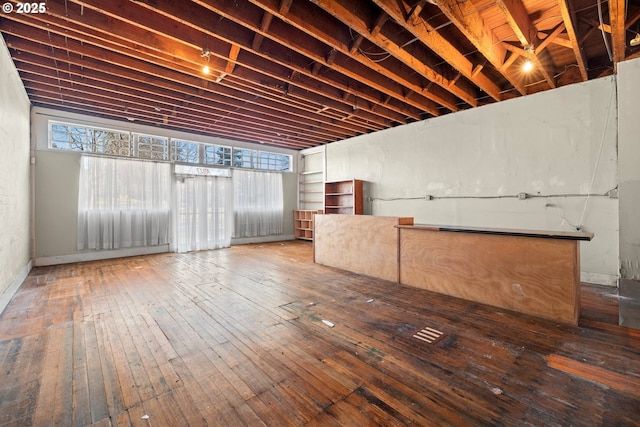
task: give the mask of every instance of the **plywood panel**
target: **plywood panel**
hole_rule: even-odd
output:
[[[421,229],[401,228],[400,233],[400,283],[474,301],[576,325],[579,314],[579,245],[577,241],[569,240],[515,236],[439,231],[435,229]]]
[[[314,261],[317,263],[387,280],[398,281],[398,230],[395,225],[413,225],[413,218],[382,217],[361,215],[315,215],[314,244]]]

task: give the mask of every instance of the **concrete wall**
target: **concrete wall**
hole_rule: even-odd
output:
[[[618,91],[619,113],[618,127],[619,149],[619,212],[620,234],[620,254],[621,276],[619,293],[620,297],[620,325],[640,329],[640,115],[639,111],[640,89],[640,58],[618,64]]]
[[[617,187],[616,110],[616,89],[614,77],[608,77],[411,124],[330,144],[326,148],[327,180],[358,178],[366,181],[365,200],[370,197],[364,212],[384,216],[411,216],[419,223],[553,230],[582,230],[595,233],[593,241],[581,243],[581,260],[582,280],[592,283],[616,285],[618,275],[618,200],[605,195]],[[521,192],[532,196],[522,201],[516,197]],[[427,195],[435,199],[424,200]]]
[[[3,295],[8,297],[8,293],[17,288],[30,269],[30,196],[31,192],[30,165],[30,103],[3,39],[0,36],[0,146],[1,150],[0,161],[0,313],[3,309]]]
[[[619,175],[620,243],[621,277],[627,279],[640,280],[640,59],[623,62],[618,65],[618,81],[619,115],[618,121],[619,157]]]
[[[45,265],[103,258],[108,257],[134,255],[168,250],[168,247],[137,248],[109,251],[76,251],[77,233],[77,209],[80,161],[80,154],[53,150],[48,148],[48,121],[54,120],[119,129],[162,136],[167,136],[201,142],[206,142],[230,146],[243,147],[292,154],[294,163],[297,157],[294,151],[248,144],[216,138],[210,138],[129,123],[119,122],[40,108],[34,108],[32,114],[32,123],[33,143],[36,148],[35,187],[35,265]],[[297,204],[297,173],[284,173],[283,177],[284,195],[284,211],[283,236],[275,237],[235,240],[231,244],[253,241],[263,241],[281,238],[293,238],[293,212]]]

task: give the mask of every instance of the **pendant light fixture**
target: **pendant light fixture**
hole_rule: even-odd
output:
[[[532,56],[535,55],[534,48],[534,47],[530,45],[531,46],[525,46],[524,51],[525,49],[526,55],[526,59],[523,65],[523,71],[527,72],[527,73],[533,70],[533,65]]]
[[[205,63],[202,69],[203,74],[207,75],[210,73],[210,69],[209,65],[211,53],[208,47],[208,35],[207,35],[205,47],[203,47],[202,53],[200,57],[205,58]]]

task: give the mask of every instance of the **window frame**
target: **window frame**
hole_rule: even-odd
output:
[[[48,148],[52,150],[73,152],[86,154],[153,161],[162,161],[197,166],[210,167],[210,166],[280,172],[293,172],[293,155],[271,151],[194,141],[177,137],[154,135],[149,133],[129,131],[121,129],[53,120],[48,121]],[[104,132],[111,133],[120,137],[127,136],[126,147],[122,147],[106,152],[109,142],[95,141],[96,132]],[[75,144],[71,142],[73,130],[84,130],[82,141]],[[190,154],[184,157],[179,158],[181,148],[178,144],[189,146]],[[61,131],[56,126],[65,127],[66,141],[54,139]],[[155,157],[154,153],[160,153],[160,150],[154,151],[154,146],[162,146],[162,158]],[[150,149],[139,150],[142,144],[150,144]],[[140,142],[144,138],[148,138],[150,142]],[[140,154],[149,153],[148,157]],[[241,156],[236,160],[237,155]]]

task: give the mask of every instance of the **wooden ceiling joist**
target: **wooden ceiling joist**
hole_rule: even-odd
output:
[[[4,13],[0,18],[0,30],[33,105],[42,106],[195,133],[297,149],[307,148],[415,121],[422,120],[616,72],[616,63],[640,56],[640,47],[629,43],[639,31],[640,7],[636,0],[602,0],[597,7],[578,0],[208,0],[47,0],[45,12],[34,14]],[[528,75],[518,67],[528,55],[538,64]],[[210,74],[203,73],[204,64],[209,66]]]

